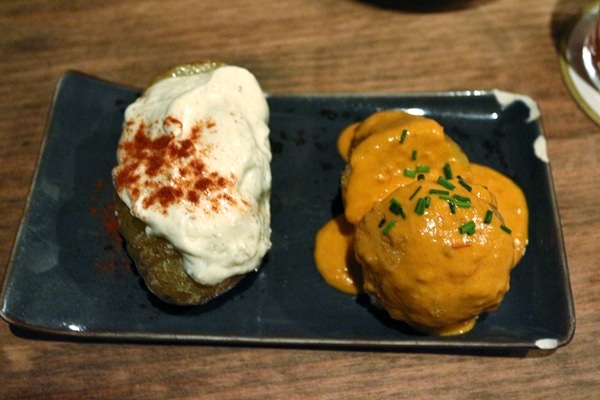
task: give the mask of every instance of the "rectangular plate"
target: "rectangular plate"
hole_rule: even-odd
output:
[[[270,95],[273,188],[272,193],[272,247],[259,272],[248,275],[236,289],[204,306],[183,308],[164,304],[149,294],[124,251],[113,223],[111,174],[125,108],[140,94],[139,90],[118,86],[75,72],[68,72],[60,79],[32,188],[2,289],[2,317],[14,326],[47,333],[93,338],[129,340],[156,340],[299,346],[480,349],[553,349],[569,342],[574,332],[575,319],[561,232],[549,166],[545,159],[545,143],[536,105],[526,97],[495,91],[481,91],[395,95]],[[379,110],[391,108],[411,109],[438,120],[474,162],[488,165],[513,178],[523,188],[530,206],[530,243],[523,261],[512,272],[511,289],[498,310],[482,317],[472,332],[458,337],[437,337],[416,334],[369,306],[362,296],[354,297],[340,293],[324,283],[313,263],[314,233],[339,210],[339,177],[344,165],[335,148],[338,135],[344,127]]]

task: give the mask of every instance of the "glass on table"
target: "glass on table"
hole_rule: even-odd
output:
[[[565,83],[572,96],[581,108],[591,119],[600,125],[600,0],[595,0],[586,6],[572,23],[564,36],[561,44],[560,61],[561,72]]]
[[[594,3],[594,8],[590,11],[589,16],[590,21],[587,34],[583,41],[582,52],[583,65],[595,86],[600,90],[600,15],[599,11],[600,5]]]

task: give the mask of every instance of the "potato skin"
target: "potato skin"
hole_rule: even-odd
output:
[[[242,279],[244,275],[235,275],[213,286],[199,284],[188,275],[183,266],[183,256],[163,238],[146,234],[145,229],[146,225],[140,220],[132,215],[126,204],[117,196],[115,196],[115,206],[120,232],[125,240],[128,253],[135,263],[138,272],[143,279],[147,287],[152,293],[165,302],[178,305],[196,305],[203,304],[231,289]]]

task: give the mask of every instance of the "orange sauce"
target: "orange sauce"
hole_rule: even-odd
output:
[[[327,283],[340,291],[351,294],[358,294],[361,290],[360,284],[356,281],[361,276],[359,267],[352,267],[348,265],[356,263],[353,254],[353,225],[346,221],[345,216],[341,215],[329,221],[317,234],[316,241],[315,262],[320,273]],[[497,206],[505,221],[505,225],[511,229],[515,244],[514,253],[514,267],[524,255],[528,240],[528,210],[526,201],[522,191],[512,180],[500,173],[488,167],[472,163],[472,170],[475,181],[488,188],[496,196]]]
[[[315,258],[317,267],[322,276],[328,284],[345,293],[356,295],[362,291],[362,280],[360,274],[360,267],[355,259],[353,243],[354,237],[354,226],[346,221],[342,214],[326,223],[317,234],[315,252]]]
[[[528,211],[525,197],[522,191],[511,179],[488,167],[471,163],[453,141],[443,134],[443,129],[432,120],[392,111],[374,114],[361,123],[352,124],[341,133],[338,142],[338,150],[342,158],[348,162],[347,171],[352,168],[352,182],[342,180],[342,191],[344,196],[345,214],[337,216],[325,224],[317,234],[314,257],[318,270],[327,283],[342,292],[355,295],[363,291],[364,281],[360,265],[356,260],[354,244],[356,228],[362,217],[377,202],[398,188],[414,182],[415,178],[410,179],[403,172],[405,168],[413,168],[421,163],[430,166],[430,170],[420,178],[429,181],[444,174],[444,166],[449,160],[454,173],[468,178],[469,182],[486,187],[492,195],[492,203],[501,215],[503,225],[510,228],[514,244],[513,268],[525,253],[528,235]],[[474,316],[445,326],[435,327],[421,326],[409,318],[397,317],[426,332],[442,335],[465,333],[471,329],[478,317]],[[408,147],[398,145],[399,130],[408,130],[413,139]],[[435,131],[432,140],[428,132]],[[473,271],[479,267],[473,266]]]
[[[338,148],[343,152],[341,157],[347,157],[347,166],[342,177],[342,192],[346,219],[351,223],[356,225],[373,204],[385,197],[396,188],[412,182],[420,175],[427,179],[435,179],[444,174],[443,168],[447,163],[456,174],[470,179],[470,172],[468,159],[457,144],[444,134],[443,127],[433,120],[396,111],[385,111],[374,114],[359,125],[351,127],[342,133]],[[347,137],[353,132],[352,141]]]
[[[352,148],[355,134],[356,131],[360,125],[360,123],[356,123],[352,124],[345,128],[340,135],[337,142],[337,146],[338,152],[344,161],[348,161],[349,156]]]
[[[471,163],[471,169],[473,176],[473,181],[488,188],[495,197],[497,207],[504,220],[505,225],[511,229],[514,240],[514,266],[520,261],[525,252],[528,241],[528,209],[525,197],[520,187],[509,178],[497,171],[489,167],[477,164]]]
[[[364,284],[363,289],[395,319],[409,322],[427,332],[447,332],[455,327],[463,326],[484,312],[496,309],[509,288],[510,271],[513,266],[513,237],[501,228],[502,222],[498,216],[493,217],[488,224],[483,221],[488,210],[493,211],[486,198],[484,188],[473,184],[471,191],[457,185],[452,194],[470,199],[470,206],[458,208],[452,213],[447,200],[431,192],[443,188],[436,181],[420,181],[396,189],[389,197],[375,204],[356,228],[354,244],[356,258],[362,266]],[[415,212],[415,203],[429,195],[430,204],[422,214]],[[406,217],[398,217],[390,205],[393,198],[404,207]],[[460,230],[467,222],[473,223],[472,234],[467,234]],[[411,202],[410,198],[417,188],[422,189]],[[394,221],[392,228],[386,229],[387,221]],[[483,196],[477,195],[480,190],[484,192]]]

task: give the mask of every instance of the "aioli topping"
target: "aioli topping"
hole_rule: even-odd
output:
[[[258,83],[252,74],[243,68],[229,66],[221,67],[190,76],[166,77],[156,82],[126,110],[122,135],[117,152],[118,165],[113,171],[113,179],[119,196],[130,209],[131,213],[147,225],[147,233],[166,238],[183,256],[185,269],[192,278],[202,284],[213,285],[231,276],[246,273],[257,268],[270,245],[270,219],[269,200],[271,185],[269,131],[267,124],[269,115],[268,105]]]

